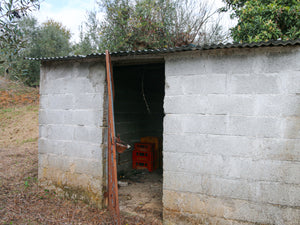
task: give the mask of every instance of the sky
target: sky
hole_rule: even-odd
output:
[[[71,31],[72,37],[71,42],[79,42],[79,33],[80,26],[85,20],[87,16],[87,11],[97,8],[96,0],[41,0],[40,9],[41,10],[33,12],[33,15],[38,19],[39,23],[43,23],[50,19],[60,22]],[[233,22],[231,22],[228,15],[224,15],[223,24],[227,28],[232,26]],[[223,6],[222,0],[215,0],[214,7],[218,8]]]
[[[96,6],[95,0],[42,0],[40,6],[40,10],[32,13],[38,20],[41,23],[45,22],[50,19],[60,22],[71,31],[72,37],[71,41],[75,42],[79,42],[79,29],[82,22],[85,21],[87,15],[87,11],[95,8]]]

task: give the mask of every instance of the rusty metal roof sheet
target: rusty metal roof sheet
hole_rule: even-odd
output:
[[[169,53],[189,51],[205,50],[218,49],[241,48],[269,47],[276,46],[291,46],[300,44],[300,38],[295,40],[290,40],[286,41],[278,40],[274,40],[266,42],[241,43],[214,44],[210,45],[200,45],[198,46],[192,45],[177,47],[168,48],[139,50],[133,51],[134,50],[129,51],[125,51],[111,52],[111,56],[118,56],[141,55],[151,55],[156,54]],[[94,53],[87,55],[74,55],[64,56],[52,57],[30,58],[25,58],[29,60],[47,61],[51,61],[70,60],[77,59],[98,58],[105,57],[105,53]]]

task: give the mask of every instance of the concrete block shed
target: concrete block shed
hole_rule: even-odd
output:
[[[248,44],[235,44],[136,51],[111,53],[115,87],[115,114],[116,130],[123,140],[131,144],[138,142],[142,136],[157,136],[163,140],[163,219],[165,224],[280,224],[293,225],[300,224],[300,40],[293,41],[278,41]],[[101,207],[105,204],[103,195],[106,191],[107,93],[104,54],[94,54],[86,56],[73,56],[38,59],[41,63],[40,100],[39,179],[44,186],[60,190],[72,198],[78,198]],[[118,159],[118,173],[125,173],[132,170],[131,149],[120,155]]]

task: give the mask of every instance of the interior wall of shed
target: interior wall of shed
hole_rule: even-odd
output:
[[[134,143],[140,142],[140,138],[149,136],[158,137],[162,142],[163,130],[163,118],[164,114],[163,105],[164,93],[165,77],[164,64],[160,63],[158,64],[151,64],[132,66],[114,66],[113,70],[114,76],[115,95],[114,108],[116,134],[120,136],[121,140],[131,145],[131,148],[121,154],[117,153],[117,160],[118,174],[126,174],[132,171],[132,154]]]

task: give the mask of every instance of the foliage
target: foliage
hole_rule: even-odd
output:
[[[97,18],[97,14],[96,11],[90,11],[87,16],[88,16],[87,21],[80,28],[80,42],[74,46],[73,45],[74,50],[74,54],[78,55],[79,54],[87,55],[96,50],[97,50],[100,43],[99,32],[100,34],[99,26],[99,22]],[[86,30],[86,32],[83,31],[84,27]]]
[[[9,63],[13,55],[17,54],[20,49],[24,46],[24,41],[18,25],[18,20],[19,20],[27,15],[28,11],[31,11],[32,9],[39,8],[39,0],[1,0],[0,5],[0,51],[1,55],[0,55],[2,63],[6,61]]]
[[[53,20],[48,20],[47,22],[43,23],[41,27],[38,30],[37,35],[37,39],[33,45],[32,53],[34,57],[42,57],[57,56],[61,56],[68,55],[71,50],[70,45],[70,37],[71,39],[70,31],[59,22],[57,22]]]
[[[103,51],[108,48],[111,51],[119,51],[157,48],[178,46],[192,44],[201,44],[215,42],[221,42],[225,40],[226,36],[222,31],[217,19],[213,22],[216,16],[216,12],[212,10],[211,5],[206,5],[196,0],[102,0],[98,2],[100,11],[105,13],[104,20],[101,24],[97,19],[96,12],[89,12],[88,20],[85,25],[87,29],[87,33],[82,40],[82,44],[91,44],[90,50],[99,51]]]
[[[70,41],[70,31],[66,28],[60,23],[52,20],[49,20],[40,26],[35,18],[31,17],[25,17],[18,22],[19,28],[23,35],[23,39],[26,41],[26,45],[18,54],[13,56],[10,63],[9,73],[10,79],[18,80],[28,85],[33,86],[37,86],[39,82],[39,78],[40,66],[39,62],[35,61],[29,61],[23,58],[28,57],[43,57],[63,55],[67,55],[71,52]]]
[[[227,9],[222,9],[224,10],[233,9],[232,18],[238,18],[238,22],[236,26],[231,29],[231,34],[235,42],[250,42],[267,41],[273,39],[278,40],[276,39],[287,40],[300,38],[300,0],[222,0],[227,3]]]

